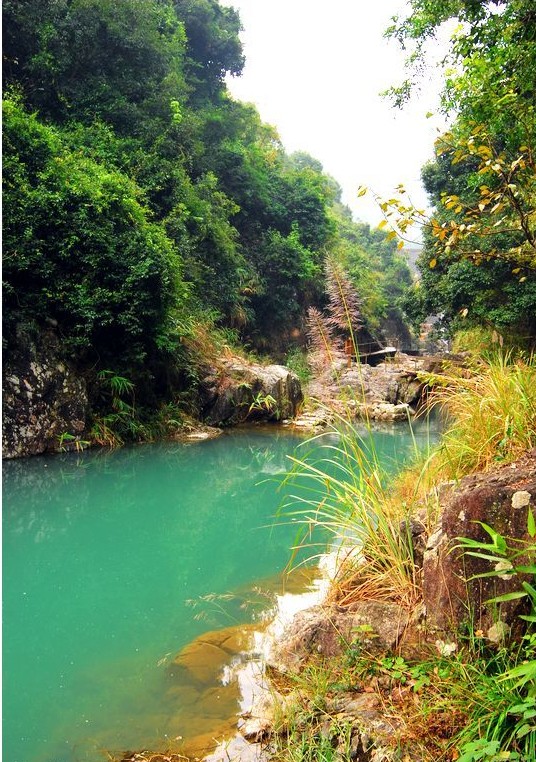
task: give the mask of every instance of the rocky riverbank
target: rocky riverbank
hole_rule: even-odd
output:
[[[406,688],[392,677],[398,674],[391,664],[408,665],[454,654],[463,646],[459,636],[469,624],[493,650],[517,631],[519,636],[520,614],[527,613],[527,599],[514,598],[501,605],[499,619],[485,603],[492,595],[512,595],[520,582],[511,575],[475,580],[475,576],[488,570],[488,561],[452,552],[461,534],[478,542],[488,539],[482,524],[493,524],[514,543],[528,540],[526,506],[536,503],[536,450],[513,463],[488,472],[467,476],[457,485],[447,485],[440,491],[439,522],[428,532],[416,518],[410,535],[414,544],[415,571],[422,591],[418,603],[408,607],[395,598],[388,600],[367,595],[345,606],[333,591],[325,601],[297,612],[282,630],[276,621],[264,636],[268,639],[264,667],[271,689],[263,690],[237,726],[242,734],[254,746],[242,756],[239,752],[232,760],[273,759],[279,733],[287,733],[286,716],[302,717],[302,733],[312,732],[324,738],[333,751],[333,760],[365,762],[415,761],[430,759],[410,735],[404,717],[385,708],[409,701],[414,680]],[[315,699],[312,675],[322,671],[342,674],[351,654],[365,654],[369,664],[388,665],[366,681],[344,686],[342,682]],[[427,701],[425,687],[420,700]],[[405,527],[400,527],[401,535],[407,536]]]
[[[308,385],[306,401],[303,410],[291,423],[295,429],[307,431],[318,431],[333,423],[341,415],[345,420],[354,419],[389,422],[398,421],[407,421],[413,417],[425,400],[427,387],[424,377],[431,368],[436,368],[441,362],[439,358],[412,357],[398,352],[393,358],[375,366],[364,363],[349,362],[347,357],[335,355],[329,366],[317,369],[314,378]]]
[[[111,420],[117,418],[117,401],[111,400],[111,414],[95,415],[91,401],[98,393],[98,380],[82,373],[63,359],[57,337],[51,332],[33,340],[21,338],[20,349],[9,357],[3,368],[3,423],[2,454],[4,458],[16,458],[48,452],[82,449],[93,444],[112,443],[114,438],[114,424]],[[185,441],[201,441],[218,435],[223,427],[262,421],[276,422],[295,417],[303,406],[303,393],[298,377],[282,365],[262,365],[233,356],[221,358],[216,365],[205,367],[195,394],[197,414],[186,414],[177,402],[171,401],[176,410],[171,422],[168,415],[156,428],[157,436]],[[138,439],[151,438],[151,426],[145,428],[136,420],[134,406],[128,403],[118,424],[130,423],[139,430]],[[99,423],[99,435],[90,429],[95,418]]]
[[[385,421],[408,420],[421,405],[427,388],[421,374],[430,366],[430,360],[398,354],[392,359],[374,367],[363,363],[349,362],[345,356],[335,354],[329,367],[317,369],[305,395],[297,375],[282,365],[255,363],[234,355],[219,358],[218,362],[203,368],[196,393],[196,413],[180,414],[180,421],[169,425],[164,421],[159,428],[159,435],[186,441],[200,441],[218,435],[221,428],[264,421],[289,425],[294,429],[310,433],[326,427],[340,415],[350,418]],[[33,340],[20,340],[21,350],[10,356],[3,369],[3,458],[12,458],[85,447],[100,441],[91,430],[96,380],[80,372],[62,358],[59,343],[53,331]],[[113,436],[113,424],[106,423],[111,440]]]

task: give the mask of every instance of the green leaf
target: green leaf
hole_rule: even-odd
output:
[[[527,723],[523,725],[516,731],[515,735],[518,739],[523,737],[535,729],[535,726]]]
[[[526,565],[515,566],[515,570],[518,572],[526,574],[535,574],[536,576],[536,565],[532,565],[524,566]]]
[[[492,598],[486,601],[486,603],[499,602],[504,602],[519,599],[525,597],[528,593],[521,591],[517,591],[508,593],[498,596]]]

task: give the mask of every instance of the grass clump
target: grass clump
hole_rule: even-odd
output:
[[[441,408],[448,422],[441,444],[428,463],[433,481],[458,479],[470,473],[487,470],[494,465],[511,462],[536,445],[536,368],[533,357],[514,359],[511,354],[499,354],[492,360],[481,364],[470,373],[443,377],[441,386],[434,389],[432,402]]]
[[[335,434],[317,436],[310,440],[318,454],[315,460],[293,458],[293,467],[285,482],[299,489],[290,495],[282,509],[286,519],[298,525],[294,548],[295,552],[308,548],[312,557],[323,554],[327,541],[338,552],[339,573],[334,585],[335,594],[341,603],[347,603],[346,590],[352,599],[370,597],[386,600],[396,600],[409,607],[413,606],[419,595],[411,543],[400,525],[404,520],[409,528],[410,508],[407,504],[401,506],[393,501],[389,483],[389,473],[378,457],[372,437],[362,437],[339,418],[339,427]]]

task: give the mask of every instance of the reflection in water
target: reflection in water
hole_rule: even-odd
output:
[[[223,705],[219,685],[188,687],[170,676],[170,663],[180,650],[208,630],[257,621],[271,600],[258,584],[253,596],[246,592],[255,580],[271,577],[285,568],[294,533],[293,526],[274,524],[273,518],[284,495],[276,490],[300,439],[271,432],[241,432],[193,445],[171,443],[9,462],[4,465],[4,753],[9,762],[96,762],[103,758],[103,749],[167,748],[177,736],[194,736],[192,709],[201,698],[212,701],[214,725],[211,733],[218,736],[216,707]],[[382,445],[387,459],[408,448],[408,437],[384,433]]]

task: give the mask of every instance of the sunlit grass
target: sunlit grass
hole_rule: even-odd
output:
[[[487,470],[494,465],[511,462],[536,445],[536,369],[533,358],[513,360],[510,355],[498,354],[494,360],[483,364],[470,374],[445,377],[442,387],[434,389],[433,403],[440,406],[449,423],[440,444],[427,466],[434,482],[452,479],[457,480],[470,473]]]
[[[395,500],[390,486],[391,472],[381,461],[371,436],[365,438],[339,417],[337,429],[329,434],[320,435],[309,441],[319,454],[315,460],[308,458],[292,458],[293,466],[286,480],[286,485],[294,488],[281,510],[286,520],[298,524],[295,547],[296,552],[308,547],[311,555],[321,555],[325,550],[327,537],[329,546],[338,552],[339,570],[333,588],[335,596],[342,602],[361,597],[396,600],[411,607],[419,595],[410,539],[407,529],[414,505],[412,500],[401,503]]]

